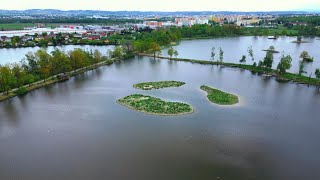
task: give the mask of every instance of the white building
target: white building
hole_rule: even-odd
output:
[[[191,26],[197,24],[208,24],[209,22],[209,18],[205,16],[201,16],[203,17],[187,17],[175,18],[175,24],[178,26]]]

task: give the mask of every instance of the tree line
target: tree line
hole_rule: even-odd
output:
[[[103,56],[101,52],[97,50],[91,51],[89,52],[78,48],[68,52],[64,52],[58,49],[54,50],[50,53],[43,49],[38,50],[34,53],[30,52],[18,63],[9,64],[5,65],[0,65],[0,92],[5,92],[8,94],[11,89],[18,88],[41,80],[46,81],[50,77],[61,74],[63,74],[88,67],[94,66],[98,63],[105,61],[111,61],[108,56]],[[116,47],[113,51],[109,51],[109,56],[112,58],[120,58],[124,57],[127,51],[120,47]]]

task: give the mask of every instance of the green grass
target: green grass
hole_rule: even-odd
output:
[[[208,86],[203,85],[199,88],[202,90],[207,92],[208,93],[207,98],[212,102],[221,105],[233,105],[239,103],[239,100],[237,96],[232,94],[230,94]]]
[[[32,27],[37,26],[37,24],[29,23],[8,23],[6,24],[0,24],[0,31],[5,30],[3,31],[14,30],[23,30],[25,26],[26,27]],[[45,27],[49,27],[53,28],[59,26],[59,24],[47,23],[49,24],[45,24]]]
[[[149,82],[141,83],[133,85],[136,88],[144,90],[159,89],[164,88],[175,87],[179,87],[185,84],[184,82],[176,81],[160,81],[158,82]]]
[[[143,112],[148,114],[163,115],[179,115],[191,113],[193,112],[193,109],[191,105],[179,102],[176,102],[164,101],[158,98],[153,97],[139,94],[134,94],[125,97],[116,101],[122,105],[140,112]]]
[[[32,27],[37,25],[30,23],[11,23],[9,24],[0,24],[0,30],[23,30],[25,26],[26,27]]]

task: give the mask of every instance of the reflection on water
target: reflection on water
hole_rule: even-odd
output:
[[[233,179],[282,180],[319,179],[318,168],[320,164],[320,157],[316,155],[320,145],[318,140],[320,123],[319,119],[320,93],[316,87],[286,83],[279,83],[273,78],[259,76],[250,72],[216,66],[195,64],[142,57],[136,58],[100,68],[76,76],[67,81],[36,90],[24,96],[14,98],[0,103],[0,179],[61,179],[195,179]],[[193,114],[182,116],[166,117],[143,114],[116,104],[117,99],[134,93],[140,93],[170,100],[187,102],[193,105],[196,110]],[[211,104],[199,87],[204,84],[237,94],[241,97],[242,105],[228,108]],[[176,80],[188,83],[180,88],[172,88],[149,91],[143,91],[132,87],[134,83],[160,80]]]

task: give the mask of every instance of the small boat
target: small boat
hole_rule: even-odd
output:
[[[275,36],[268,36],[268,39],[277,39],[277,37]]]

